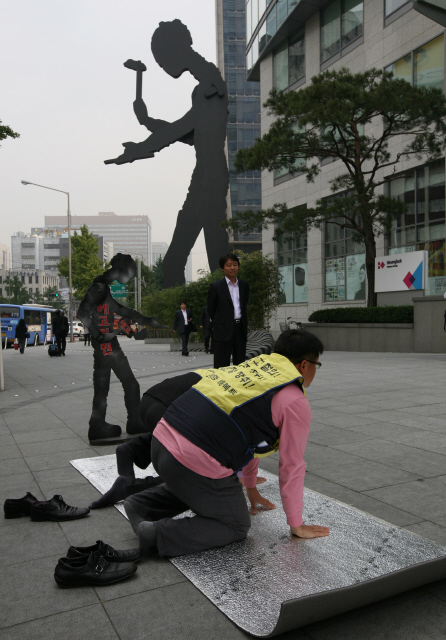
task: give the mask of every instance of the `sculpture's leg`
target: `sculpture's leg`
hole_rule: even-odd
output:
[[[185,282],[184,271],[188,257],[202,228],[202,222],[197,218],[196,213],[192,205],[189,191],[188,197],[185,202],[183,208],[178,214],[176,225],[169,248],[163,260],[163,284],[165,288],[172,287]]]
[[[217,219],[210,221],[208,220],[204,226],[204,234],[210,271],[212,272],[219,268],[219,259],[229,253],[229,240],[227,231],[219,226],[222,221],[221,219]]]
[[[132,371],[128,360],[120,348],[119,343],[115,348],[114,341],[116,337],[113,341],[114,358],[113,356],[112,367],[114,372],[122,384],[124,391],[124,399],[127,410],[127,421],[126,430],[128,434],[133,435],[147,432],[147,429],[141,420],[140,415],[140,386]]]
[[[116,440],[122,434],[121,426],[107,423],[105,419],[107,404],[107,399],[110,383],[110,377],[113,355],[104,355],[100,344],[94,339],[94,366],[93,379],[94,393],[91,418],[90,416],[88,437],[91,444],[96,444],[111,439]]]

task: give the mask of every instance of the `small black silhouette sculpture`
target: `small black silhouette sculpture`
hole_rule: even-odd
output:
[[[147,429],[141,421],[139,413],[140,403],[140,387],[120,346],[116,336],[118,332],[113,330],[115,314],[129,318],[139,323],[159,328],[165,326],[159,324],[153,316],[149,318],[136,311],[123,306],[116,302],[110,292],[109,285],[115,280],[124,284],[134,277],[136,272],[136,265],[131,256],[118,253],[111,260],[111,268],[102,275],[95,278],[85,295],[79,307],[77,317],[90,330],[91,343],[94,348],[94,372],[93,376],[94,394],[88,436],[91,444],[108,444],[118,439],[122,432],[120,425],[109,424],[105,421],[111,370],[113,370],[123,386],[125,403],[127,410],[127,421],[126,430],[128,434],[144,433]],[[129,338],[135,334],[130,326],[121,318],[119,324]]]
[[[184,283],[184,270],[187,259],[201,230],[204,230],[208,260],[211,271],[217,270],[219,256],[227,254],[229,249],[227,232],[219,226],[226,216],[226,199],[229,182],[229,174],[224,149],[228,109],[228,99],[226,85],[218,69],[192,49],[192,37],[187,27],[178,20],[162,22],[153,34],[151,46],[155,60],[172,78],[179,78],[186,69],[199,81],[192,94],[192,108],[180,119],[172,123],[149,117],[146,106],[141,96],[142,88],[142,74],[146,67],[141,61],[128,60],[124,65],[137,71],[137,87],[134,111],[140,124],[154,133],[141,143],[124,142],[125,152],[115,159],[106,160],[105,164],[122,164],[153,157],[155,153],[178,141],[195,146],[197,162],[192,177],[187,197],[179,214],[170,246],[163,260],[163,272],[164,288]]]

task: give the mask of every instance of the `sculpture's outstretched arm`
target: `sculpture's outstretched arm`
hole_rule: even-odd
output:
[[[167,124],[153,132],[145,141],[138,143],[131,142],[123,143],[125,150],[122,155],[114,159],[106,160],[104,164],[121,164],[130,163],[136,160],[153,157],[155,153],[170,145],[180,140],[192,132],[195,127],[195,116],[192,108],[191,110],[178,120],[172,123]]]
[[[134,111],[139,123],[144,126],[150,131],[154,132],[172,124],[170,122],[153,118],[148,115],[147,108],[143,99],[138,97],[133,104]],[[193,131],[178,139],[178,141],[189,145],[193,147],[194,141]]]
[[[147,325],[151,326],[155,328],[167,328],[166,326],[159,323],[155,317],[147,317],[135,310],[126,307],[113,300],[113,308],[114,312],[126,318],[130,318],[130,319],[143,325]]]

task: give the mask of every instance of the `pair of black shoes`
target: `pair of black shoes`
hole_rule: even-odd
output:
[[[134,574],[137,569],[136,563],[141,557],[140,549],[116,550],[109,545],[99,540],[96,544],[88,547],[69,547],[66,557],[60,558],[56,566],[54,576],[56,583],[63,588],[68,588],[84,586],[104,586],[124,580]]]
[[[189,354],[189,352],[182,352],[182,356],[188,356]]]
[[[51,500],[45,501],[40,501],[29,492],[27,492],[26,497],[19,499],[7,499],[4,504],[4,514],[5,518],[10,519],[25,516],[30,516],[32,521],[66,521],[84,517],[90,513],[90,508],[82,508],[72,507],[66,504],[61,495],[55,495]]]

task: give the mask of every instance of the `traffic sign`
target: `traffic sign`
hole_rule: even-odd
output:
[[[113,297],[118,298],[120,297],[123,298],[127,296],[127,289],[126,284],[117,283],[115,280],[110,287],[110,290]]]

